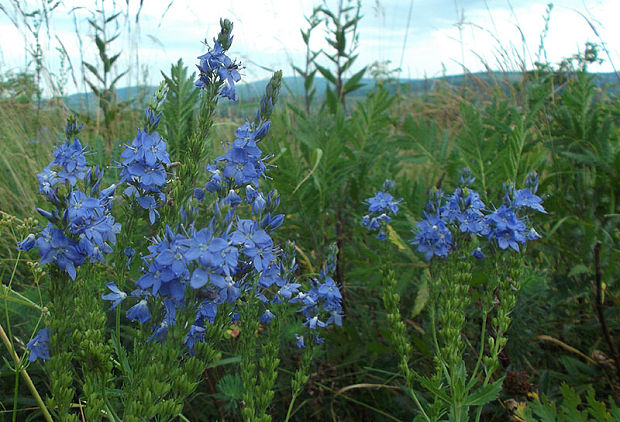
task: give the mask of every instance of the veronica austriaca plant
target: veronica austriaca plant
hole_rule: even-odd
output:
[[[226,54],[232,43],[232,22],[221,19],[221,30],[206,54],[199,57],[199,77],[195,84],[202,92],[198,125],[175,162],[171,162],[166,141],[157,131],[168,87],[163,82],[146,110],[144,123],[124,149],[115,167],[120,171],[117,182],[104,188],[103,170],[87,166],[88,151],[78,138],[81,128],[74,117],[68,120],[65,143],[55,150],[53,160],[38,176],[40,191],[51,207],[37,210],[49,222],[17,244],[20,250],[39,249],[49,297],[43,327],[28,344],[30,361],[43,360],[51,382],[47,406],[58,420],[77,421],[82,411],[87,420],[172,420],[182,416],[184,402],[195,389],[205,369],[222,358],[224,335],[232,323],[238,323],[241,332],[238,346],[244,403],[242,414],[246,421],[269,421],[279,360],[278,355],[285,324],[295,323],[300,329],[293,340],[303,352],[300,368],[293,376],[287,420],[293,415],[293,404],[307,381],[313,348],[324,342],[319,332],[332,324],[340,325],[342,312],[340,291],[331,276],[335,268],[336,249],[332,248],[322,272],[308,280],[299,279],[293,243],[279,247],[271,236],[285,218],[276,212],[281,199],[276,191],[261,192],[261,183],[270,167],[259,146],[270,130],[270,120],[281,86],[281,71],[273,74],[255,116],[237,129],[233,142],[223,144],[224,153],[207,163],[207,142],[218,98],[237,99],[235,84],[240,81],[240,65]]]
[[[451,195],[438,190],[432,191],[421,220],[414,231],[415,237],[411,242],[428,262],[430,328],[434,347],[434,373],[430,376],[419,373],[410,364],[412,348],[399,307],[400,298],[396,291],[396,279],[387,246],[383,268],[383,299],[388,315],[390,340],[395,351],[400,357],[399,369],[406,383],[406,388],[419,410],[414,420],[437,421],[464,421],[480,419],[483,406],[497,398],[504,378],[498,375],[499,355],[506,343],[511,311],[515,307],[521,272],[524,265],[522,254],[527,242],[541,238],[532,226],[529,217],[531,211],[546,212],[541,204],[543,199],[536,195],[538,177],[532,173],[526,183],[526,188],[518,189],[512,184],[506,185],[502,204],[496,207],[485,204],[478,193],[471,187],[475,180],[466,169],[461,176],[459,185]],[[362,224],[370,230],[378,232],[377,239],[385,241],[389,223],[399,210],[399,201],[386,191],[394,185],[387,181],[383,190],[367,200],[369,214],[363,218]],[[480,306],[481,322],[478,354],[473,361],[465,358],[465,318],[477,302]],[[481,272],[487,276],[482,284],[472,282],[473,272]],[[423,396],[416,392],[422,387],[431,396]]]

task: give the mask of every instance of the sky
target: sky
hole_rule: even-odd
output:
[[[519,70],[524,65],[531,69],[534,62],[542,59],[554,64],[583,50],[587,41],[604,46],[600,54],[605,63],[591,67],[592,71],[611,72],[620,67],[620,26],[616,23],[620,12],[620,0],[556,0],[549,15],[548,30],[544,32],[548,1],[530,0],[362,0],[362,18],[359,25],[358,58],[352,71],[377,62],[401,78],[427,78],[486,70]],[[229,55],[243,63],[243,79],[250,82],[268,78],[271,71],[282,69],[285,76],[293,76],[292,64],[304,66],[306,48],[299,31],[308,27],[306,17],[323,1],[334,11],[339,0],[229,0],[223,3],[210,0],[144,0],[142,9],[138,0],[110,0],[62,0],[39,31],[43,59],[45,93],[51,96],[54,86],[62,86],[65,93],[87,91],[82,75],[81,61],[97,64],[93,33],[86,20],[93,17],[93,5],[102,6],[108,16],[121,11],[118,20],[121,36],[112,43],[112,52],[122,52],[115,72],[128,69],[130,73],[120,81],[118,87],[146,83],[156,85],[161,80],[160,71],[168,73],[171,65],[180,59],[193,69],[197,56],[207,51],[201,40],[211,41],[219,30],[219,17],[226,17],[234,22],[234,39]],[[59,0],[0,0],[0,74],[35,69],[30,51],[36,44],[34,20],[24,21],[16,5],[26,12],[34,11],[42,4],[53,3]],[[325,28],[320,26],[311,34],[311,49],[330,51],[325,39]],[[545,56],[539,53],[542,33],[544,37]],[[321,63],[326,64],[326,59],[320,56]]]

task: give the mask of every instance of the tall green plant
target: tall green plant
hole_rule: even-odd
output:
[[[326,88],[326,104],[332,113],[336,113],[337,103],[345,108],[346,96],[362,87],[361,80],[368,67],[363,68],[345,80],[345,75],[352,67],[358,56],[357,50],[358,46],[358,25],[362,17],[360,13],[361,9],[361,0],[354,5],[352,0],[338,0],[338,4],[335,10],[329,8],[326,2],[314,12],[325,23],[327,31],[325,39],[332,51],[322,51],[323,57],[331,62],[331,67],[325,67],[319,64],[315,60],[314,64],[321,75],[330,83]]]
[[[165,101],[163,107],[165,133],[169,143],[170,154],[173,161],[179,161],[183,150],[188,147],[182,143],[188,139],[195,129],[196,121],[196,112],[195,105],[197,101],[199,93],[194,87],[195,73],[189,74],[188,69],[183,63],[180,58],[176,65],[171,66],[169,76],[161,72],[169,91]]]
[[[113,127],[118,115],[129,105],[130,101],[117,102],[116,93],[116,84],[128,73],[128,69],[113,76],[115,72],[114,66],[123,52],[110,53],[111,45],[120,35],[119,25],[116,21],[120,15],[120,11],[106,17],[105,8],[100,9],[96,10],[88,22],[94,33],[94,38],[101,67],[97,66],[85,61],[81,63],[97,81],[85,79],[88,85],[97,98],[102,111],[108,149],[111,148],[114,136]],[[109,35],[111,25],[115,28],[114,33]]]

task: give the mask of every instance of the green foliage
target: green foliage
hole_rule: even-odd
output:
[[[94,83],[91,79],[84,79],[99,101],[99,106],[102,110],[104,126],[106,130],[107,146],[111,149],[116,131],[115,124],[117,117],[129,105],[129,101],[121,102],[117,101],[115,89],[119,80],[127,74],[128,70],[123,71],[113,77],[114,65],[121,55],[121,52],[115,54],[110,52],[111,45],[120,35],[116,21],[121,12],[115,13],[111,16],[106,16],[105,10],[102,8],[95,11],[92,18],[87,20],[94,33],[96,46],[100,63],[100,68],[83,60],[82,64],[96,80]],[[116,31],[113,35],[109,35],[108,27],[116,24]]]
[[[40,95],[40,90],[35,81],[35,75],[29,73],[21,72],[22,73],[13,74],[9,73],[4,75],[0,75],[0,100],[5,101],[9,100],[14,101],[19,104],[26,104],[33,103]]]
[[[574,389],[563,383],[560,388],[562,397],[561,401],[552,401],[543,395],[542,400],[537,396],[530,403],[520,403],[515,413],[520,418],[528,422],[533,422],[537,421],[544,422],[589,422],[593,421],[600,422],[608,422],[615,421],[620,419],[620,408],[615,405],[611,399],[609,405],[596,400],[594,389],[590,386],[585,391],[585,403],[583,400],[583,394],[578,393]]]
[[[228,415],[237,415],[242,405],[243,397],[243,384],[239,374],[227,374],[220,379],[217,385],[217,391],[216,398],[224,402],[223,408]]]
[[[170,156],[172,161],[180,161],[181,152],[187,148],[183,143],[189,138],[195,129],[196,121],[196,115],[195,105],[198,99],[199,91],[195,89],[194,83],[195,77],[195,73],[189,74],[188,69],[183,63],[180,58],[176,65],[171,66],[169,75],[161,73],[169,89],[163,108],[163,119],[162,126],[165,127],[165,133],[168,143]]]
[[[346,96],[362,87],[361,79],[368,68],[364,67],[351,76],[345,81],[345,73],[350,70],[358,56],[356,52],[358,45],[358,25],[361,18],[361,0],[354,5],[352,0],[345,2],[339,0],[337,9],[333,10],[328,7],[326,1],[323,6],[316,8],[313,16],[325,23],[327,30],[327,35],[325,39],[333,51],[322,51],[324,57],[330,61],[333,69],[320,65],[314,61],[314,65],[318,71],[330,84],[326,88],[326,104],[331,113],[336,113],[338,103],[344,107]],[[305,42],[307,36],[302,32]],[[318,57],[314,54],[307,57]],[[313,27],[311,23],[310,31]]]

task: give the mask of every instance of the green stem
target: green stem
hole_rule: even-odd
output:
[[[116,311],[115,316],[115,326],[116,338],[118,339],[119,345],[121,340],[120,333],[120,306],[117,306],[115,310]]]
[[[292,412],[295,401],[297,397],[297,394],[293,394],[293,395],[289,404],[289,406],[287,412],[286,417],[284,422],[288,422],[291,416],[292,416]]]
[[[12,422],[16,422],[17,412],[18,403],[19,383],[19,376],[20,368],[15,368],[15,378],[14,385],[15,383],[14,394],[13,407]]]
[[[121,419],[117,416],[109,402],[109,401],[106,395],[104,395],[104,407],[106,411],[106,415],[108,419],[112,422],[121,421]]]
[[[1,324],[0,325],[0,336],[10,354],[13,358],[17,367],[30,391],[33,397],[37,403],[40,408],[44,418],[48,422],[53,422],[52,418],[32,381],[27,372],[21,365],[20,360],[14,349]]]
[[[42,310],[42,307],[19,293],[13,290],[9,287],[2,284],[1,286],[3,290],[3,296],[5,300],[5,306],[7,301],[34,308],[40,311]],[[18,298],[11,297],[10,298],[9,294],[16,296]]]
[[[483,317],[482,323],[480,343],[480,349],[478,357],[476,364],[472,373],[471,379],[472,381],[476,379],[478,371],[484,355],[485,343],[486,323],[488,312],[485,308],[482,319]]]

